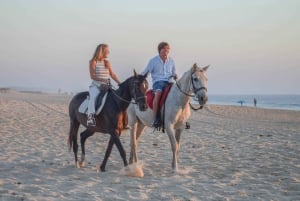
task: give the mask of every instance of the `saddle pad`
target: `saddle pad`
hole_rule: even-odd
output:
[[[164,104],[168,94],[172,86],[172,84],[169,84],[165,89],[163,92],[159,103],[159,107],[161,108],[163,104]],[[153,109],[153,102],[155,94],[154,93],[152,89],[150,90],[148,90],[146,94],[147,98],[147,103],[150,108]]]
[[[89,104],[88,96],[81,104],[78,109],[79,112],[84,114],[88,114],[88,102]],[[96,115],[98,115],[102,110],[106,100],[108,92],[107,94],[106,92],[102,99],[101,104],[98,108],[98,110],[96,107]]]

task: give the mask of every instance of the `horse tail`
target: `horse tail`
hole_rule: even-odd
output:
[[[72,123],[70,123],[69,134],[68,143],[69,151],[71,151],[72,145],[73,147],[72,136]]]
[[[80,122],[75,122],[75,121],[71,119],[70,122],[70,126],[69,133],[68,144],[69,150],[70,152],[73,146],[73,141],[75,137],[76,139],[77,132],[80,124],[78,123]]]
[[[73,142],[72,135],[73,135],[72,132],[73,134],[72,130],[73,130],[72,127],[73,129],[72,122],[70,122],[69,134],[68,143],[69,151],[71,151],[71,149],[73,146]]]
[[[80,122],[76,113],[77,110],[82,101],[85,99],[88,94],[88,92],[82,92],[80,93],[75,95],[72,99],[69,104],[69,113],[70,125],[68,141],[68,145],[70,152],[73,147],[73,151],[75,146],[77,145],[77,135],[80,124]]]

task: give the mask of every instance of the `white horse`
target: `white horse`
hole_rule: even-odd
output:
[[[190,97],[194,96],[198,101],[201,109],[206,103],[208,98],[207,95],[207,79],[205,73],[209,66],[203,68],[199,68],[195,63],[192,68],[186,72],[184,74],[171,88],[167,98],[163,107],[161,108],[161,119],[163,119],[163,110],[165,113],[164,118],[164,122],[165,128],[170,140],[173,156],[172,167],[174,171],[177,171],[178,169],[177,163],[180,145],[180,136],[184,128],[186,122],[190,116],[191,113],[190,108]],[[145,111],[141,112],[134,104],[130,104],[127,110],[128,114],[128,122],[131,136],[130,140],[131,150],[130,154],[129,163],[137,162],[137,149],[138,139],[146,127],[146,126],[151,127],[153,120],[153,111],[149,108]],[[164,107],[166,107],[164,111]]]

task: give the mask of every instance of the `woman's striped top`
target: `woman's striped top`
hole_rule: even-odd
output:
[[[100,79],[100,82],[108,83],[109,77],[109,71],[105,66],[105,65],[104,61],[97,61],[95,70],[95,74],[98,79]]]

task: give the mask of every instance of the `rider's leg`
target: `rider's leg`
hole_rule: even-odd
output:
[[[88,111],[87,126],[96,126],[95,115],[95,102],[97,97],[99,93],[99,91],[98,87],[92,84],[89,88],[89,96]]]
[[[153,90],[155,94],[155,96],[153,102],[153,110],[154,120],[152,126],[156,127],[157,128],[161,126],[160,111],[159,104],[163,91],[168,84],[168,82],[164,81],[158,81],[153,84]]]
[[[154,119],[160,118],[157,116],[159,107],[159,103],[162,93],[162,91],[157,91],[156,93],[155,91],[155,96],[153,102],[153,115]]]

